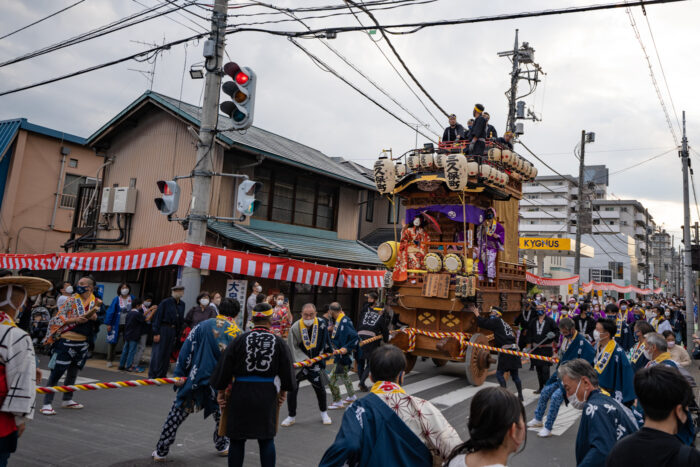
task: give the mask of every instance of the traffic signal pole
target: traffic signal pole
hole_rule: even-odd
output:
[[[186,242],[199,245],[205,243],[207,228],[207,218],[209,214],[211,189],[213,170],[212,165],[213,153],[215,149],[216,126],[218,120],[220,89],[222,74],[221,69],[223,65],[224,45],[227,14],[228,0],[215,0],[211,22],[211,33],[210,38],[215,44],[213,57],[206,59],[206,75],[201,119],[197,146],[196,161],[193,172],[192,187],[189,221]],[[193,306],[200,291],[201,279],[200,269],[184,267],[182,274],[182,284],[185,288],[185,301],[188,306]]]
[[[687,328],[687,335],[688,351],[691,352],[695,325],[694,308],[694,301],[693,296],[695,288],[693,279],[692,260],[691,252],[692,250],[690,228],[689,171],[690,164],[686,133],[685,116],[684,110],[682,116],[683,129],[682,146],[681,153],[683,176],[684,225],[683,232],[684,264],[683,278],[684,277],[685,316]]]

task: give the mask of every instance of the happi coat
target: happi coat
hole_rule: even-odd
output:
[[[634,371],[623,349],[612,338],[606,345],[606,347],[597,351],[594,367],[599,374],[599,386],[605,389],[617,400],[624,403],[628,403],[632,401],[636,398],[633,385]]]

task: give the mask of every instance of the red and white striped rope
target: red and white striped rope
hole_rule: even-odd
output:
[[[111,389],[128,387],[149,386],[158,386],[164,384],[173,384],[177,382],[186,380],[187,378],[177,377],[175,378],[164,378],[146,379],[126,381],[92,383],[66,386],[37,387],[36,392],[41,394],[54,393],[65,393],[79,391],[86,391],[104,389]]]

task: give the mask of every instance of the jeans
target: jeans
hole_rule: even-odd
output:
[[[276,462],[276,454],[274,442],[274,439],[258,439],[260,458],[260,463],[261,467],[274,467]],[[230,444],[228,458],[228,467],[243,467],[244,464],[245,448],[246,439],[241,439],[239,440],[230,440]]]
[[[10,452],[0,452],[0,467],[7,467],[9,458],[11,454]]]
[[[119,367],[127,369],[131,367],[133,363],[134,357],[139,341],[134,340],[132,341],[126,341],[124,346],[120,360]]]
[[[535,420],[542,421],[547,407],[547,403],[550,402],[545,424],[545,428],[551,431],[559,411],[561,405],[564,399],[564,395],[560,383],[556,382],[545,386],[542,391],[535,411]]]

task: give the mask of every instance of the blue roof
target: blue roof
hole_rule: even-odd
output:
[[[22,119],[16,119],[14,120],[8,120],[0,122],[0,158],[4,158],[4,157],[12,144],[13,143],[18,130],[22,122]]]
[[[327,261],[375,266],[380,263],[375,252],[363,246],[356,241],[338,239],[335,232],[251,219],[251,225],[243,227],[258,236],[237,228],[228,223],[213,221],[209,221],[208,225],[209,229],[231,240],[269,251],[278,255],[286,255],[318,261]],[[279,245],[282,249],[274,245]]]
[[[86,139],[78,136],[31,123],[25,118],[18,119],[0,121],[0,158],[8,146],[7,142],[13,140],[18,129],[20,129],[81,145],[86,145]]]
[[[237,147],[250,152],[263,155],[271,160],[275,160],[355,185],[365,189],[376,190],[375,184],[353,168],[341,163],[313,148],[287,138],[254,126],[250,127],[245,133],[227,130],[231,128],[233,124],[229,118],[219,114],[217,139],[227,146]],[[149,99],[199,128],[202,109],[198,107],[152,91],[147,91],[89,137],[87,143],[92,145],[115,127],[119,121],[133,110]]]

